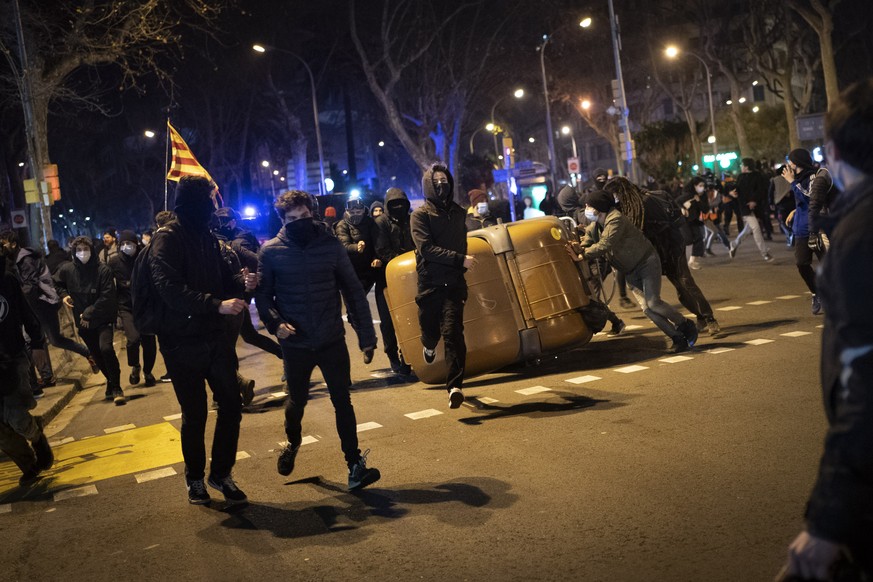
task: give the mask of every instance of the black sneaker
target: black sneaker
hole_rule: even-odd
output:
[[[614,337],[618,336],[626,329],[626,324],[622,320],[618,320],[618,322],[613,324],[610,330],[607,334],[607,336]]]
[[[167,373],[160,377],[160,381],[163,383],[168,383],[172,382],[172,378],[170,377],[169,373]]]
[[[248,502],[247,496],[238,487],[230,475],[222,478],[218,478],[214,476],[210,476],[207,482],[209,486],[222,492],[227,503],[231,505],[243,504]]]
[[[211,499],[202,479],[191,481],[186,480],[186,486],[188,493],[188,499],[190,504],[199,505],[204,505],[210,503]]]
[[[242,377],[238,375],[238,381],[240,392],[242,396],[242,402],[243,406],[248,406],[253,401],[254,395],[255,380]]]
[[[398,356],[389,356],[389,360],[391,369],[393,373],[401,375],[409,375],[411,372],[411,367],[400,359]]]
[[[365,365],[371,363],[373,359],[374,355],[374,349],[367,349],[363,351],[363,361]]]
[[[87,359],[90,365],[92,374],[96,374],[100,372],[99,366],[98,365],[96,361],[92,356],[88,356]]]
[[[42,387],[38,385],[32,389],[32,395],[34,399],[39,399],[43,397],[44,397],[45,393]]]
[[[153,387],[157,384],[155,377],[150,373],[145,373],[144,376],[144,386],[147,387]]]
[[[379,480],[382,476],[377,468],[367,468],[366,463],[366,458],[370,451],[367,449],[356,463],[349,465],[348,490],[353,491],[361,489]]]
[[[110,401],[114,400],[115,394],[115,393],[114,389],[107,387],[107,388],[104,395],[104,400],[109,401]]]
[[[35,464],[23,472],[19,480],[19,486],[23,487],[27,487],[35,482],[39,479],[40,472],[39,468]]]
[[[36,461],[35,466],[40,471],[48,470],[53,464],[54,460],[54,456],[50,446],[44,433],[41,433],[39,438],[31,444],[32,445],[36,455]]]
[[[821,314],[822,310],[822,305],[820,300],[816,293],[812,295],[811,311],[813,315],[817,315]]]
[[[434,362],[436,355],[435,349],[429,349],[425,347],[423,349],[423,358],[427,364],[431,364]]]
[[[129,377],[129,381],[131,385],[135,385],[139,383],[140,380],[141,368],[140,366],[134,366],[131,370],[130,376]]]
[[[460,407],[463,403],[465,398],[461,388],[453,387],[449,392],[449,405],[451,409],[456,409]]]
[[[698,332],[696,324],[688,318],[683,323],[678,326],[677,329],[685,338],[689,347],[693,347],[698,339]]]
[[[126,404],[127,400],[121,388],[119,388],[114,391],[113,397],[113,401],[116,406],[121,406]]]
[[[293,447],[289,442],[283,449],[277,461],[277,470],[280,475],[287,476],[291,474],[294,468],[296,457],[300,447],[300,445]]]
[[[671,347],[667,350],[669,354],[670,353],[679,353],[689,351],[690,347],[687,341],[684,337],[677,337],[673,339]]]

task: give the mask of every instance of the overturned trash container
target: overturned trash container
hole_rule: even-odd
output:
[[[567,253],[568,234],[561,221],[553,217],[544,217],[490,227],[468,233],[468,253],[476,258],[478,264],[466,273],[468,298],[464,311],[464,333],[467,349],[465,378],[493,371],[513,363],[534,359],[544,355],[587,343],[593,335],[583,319],[581,310],[589,304],[589,293],[574,262]],[[436,361],[427,365],[423,359],[417,303],[417,279],[414,251],[393,259],[387,266],[387,297],[400,349],[420,380],[429,384],[442,384],[445,380],[446,373],[441,340],[438,346]]]

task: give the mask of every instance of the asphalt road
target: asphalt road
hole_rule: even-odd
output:
[[[226,509],[222,500],[202,508],[187,504],[178,438],[179,409],[169,384],[126,390],[132,398],[124,408],[104,403],[98,376],[48,427],[59,459],[54,470],[34,488],[21,490],[9,461],[0,463],[0,529],[4,545],[1,580],[185,579],[190,580],[412,580],[770,580],[780,567],[788,543],[801,528],[803,507],[815,475],[825,424],[817,378],[822,317],[811,316],[808,295],[783,242],[772,242],[775,264],[763,263],[750,240],[731,263],[724,250],[694,274],[713,305],[726,336],[715,340],[702,336],[694,351],[672,360],[664,351],[666,340],[639,312],[619,310],[633,329],[617,339],[598,335],[590,345],[531,366],[519,366],[467,382],[468,405],[450,411],[444,390],[392,376],[382,353],[366,367],[350,338],[361,449],[371,449],[369,464],[382,470],[382,480],[357,495],[345,492],[346,473],[324,384],[316,385],[304,421],[305,444],[289,479],[276,474],[276,455],[284,438],[279,359],[241,344],[242,372],[258,381],[253,412],[244,415],[235,477],[252,502],[245,508]]]

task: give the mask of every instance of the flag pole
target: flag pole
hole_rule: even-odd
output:
[[[167,122],[167,126],[165,130],[166,135],[165,150],[164,185],[164,211],[168,210],[168,181],[167,176],[169,172],[170,139],[170,120],[169,113],[168,111]]]

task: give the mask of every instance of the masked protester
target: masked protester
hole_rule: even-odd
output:
[[[487,194],[484,190],[473,189],[468,194],[470,205],[467,211],[466,223],[466,227],[468,231],[476,230],[490,226],[496,225],[497,221],[492,216],[488,205]]]
[[[113,400],[116,405],[124,405],[126,400],[120,384],[120,368],[113,344],[114,325],[118,311],[116,286],[111,269],[97,258],[91,238],[79,236],[71,244],[74,255],[73,262],[61,266],[54,278],[56,284],[64,296],[64,301],[67,306],[72,308],[79,335],[88,347],[100,370],[106,378],[107,384],[105,395],[106,400]]]
[[[358,490],[380,479],[379,470],[366,467],[366,452],[362,455],[358,445],[356,418],[349,391],[351,385],[350,362],[341,310],[341,297],[345,304],[362,353],[375,350],[376,338],[368,303],[347,252],[339,241],[331,235],[325,223],[313,221],[313,201],[306,192],[288,191],[278,197],[275,207],[284,224],[278,235],[263,246],[259,254],[259,285],[255,294],[259,314],[267,329],[279,339],[283,352],[288,391],[285,412],[285,430],[288,441],[277,461],[277,471],[284,476],[291,475],[302,440],[302,421],[309,397],[310,380],[313,369],[319,367],[325,380],[336,417],[336,427],[347,466],[349,490]]]
[[[443,338],[445,358],[448,370],[445,384],[449,397],[449,408],[458,409],[464,401],[463,384],[466,355],[466,346],[463,333],[463,313],[467,295],[467,286],[464,273],[475,265],[475,258],[467,253],[465,212],[454,200],[454,180],[446,165],[436,163],[423,174],[422,184],[426,203],[414,211],[411,218],[411,230],[416,252],[416,268],[418,276],[418,291],[416,302],[419,308],[419,322],[421,327],[424,361],[429,364],[435,361],[437,343]]]
[[[218,405],[208,485],[221,492],[229,505],[247,503],[247,497],[230,475],[236,459],[242,404],[235,366],[234,347],[225,331],[224,318],[238,316],[247,304],[241,297],[245,289],[252,290],[256,283],[256,275],[245,270],[234,274],[222,258],[218,241],[210,231],[210,222],[215,208],[212,183],[204,177],[186,176],[180,180],[175,193],[175,213],[178,220],[156,231],[150,244],[148,266],[155,290],[160,300],[156,328],[161,351],[182,411],[182,447],[189,504],[207,504],[211,500],[204,484],[207,458],[204,441],[207,413],[206,380]]]

